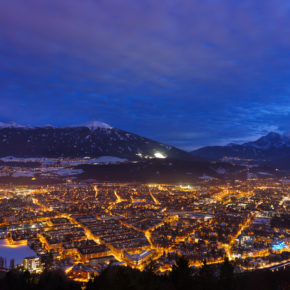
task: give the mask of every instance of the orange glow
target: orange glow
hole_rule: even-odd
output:
[[[12,239],[5,239],[4,242],[5,240],[5,244],[1,245],[4,247],[11,248],[17,248],[25,246],[27,246],[27,240],[15,241],[10,240]]]

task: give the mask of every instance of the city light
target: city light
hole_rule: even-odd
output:
[[[167,157],[167,156],[160,152],[155,152],[154,154],[155,158],[162,159],[168,158]]]
[[[283,242],[279,242],[281,243],[274,244],[272,247],[273,250],[276,251],[280,251],[284,249],[288,249],[290,247],[288,246]]]
[[[112,261],[143,271],[150,261],[156,261],[160,274],[173,268],[167,255],[186,255],[191,266],[201,267],[205,258],[209,264],[221,263],[225,257],[235,261],[240,269],[245,269],[244,260],[249,259],[248,269],[265,268],[271,265],[279,266],[278,262],[285,263],[285,253],[289,253],[289,234],[283,226],[285,222],[285,213],[284,206],[288,204],[288,193],[290,189],[283,184],[283,191],[279,190],[282,184],[276,181],[257,181],[235,181],[235,184],[226,184],[222,182],[200,180],[194,183],[182,184],[172,184],[96,183],[88,183],[76,182],[42,186],[41,185],[25,186],[3,185],[0,189],[1,226],[6,230],[1,232],[4,239],[3,249],[15,250],[32,246],[38,257],[52,251],[56,254],[52,262],[58,266],[63,260],[70,259],[73,264],[66,265],[64,269],[69,277],[76,281],[87,280],[89,277],[79,278],[79,269],[83,269],[85,275],[89,275],[93,271],[100,271]],[[272,260],[273,253],[277,256],[274,264]],[[77,268],[72,265],[81,265]],[[274,192],[282,192],[278,195]],[[271,213],[267,213],[270,207]]]

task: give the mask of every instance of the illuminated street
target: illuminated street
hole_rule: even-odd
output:
[[[289,218],[289,183],[269,179],[262,182],[254,180],[238,181],[231,184],[219,184],[215,181],[201,181],[190,186],[161,184],[118,184],[114,183],[100,184],[71,183],[48,186],[18,187],[2,184],[0,197],[1,217],[0,236],[10,248],[29,247],[40,257],[45,256],[49,253],[53,255],[53,263],[66,269],[67,274],[76,280],[81,279],[68,270],[80,263],[95,271],[100,271],[112,262],[130,266],[143,270],[153,260],[160,272],[170,270],[177,254],[186,256],[192,266],[200,267],[205,258],[209,264],[222,262],[225,256],[234,261],[238,269],[261,268],[284,262],[289,258],[290,235],[285,219]]]

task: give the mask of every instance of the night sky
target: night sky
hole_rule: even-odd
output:
[[[22,124],[39,125],[50,124],[60,126],[82,124],[95,120],[102,121],[119,128],[188,150],[205,145],[213,145],[252,140],[270,131],[285,133],[290,131],[290,0],[284,0],[110,0],[1,0],[0,7],[0,122],[15,121]]]

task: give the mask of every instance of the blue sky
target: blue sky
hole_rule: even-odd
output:
[[[287,0],[246,0],[242,1],[226,0],[146,0],[142,1],[128,0],[1,0],[0,16],[0,122],[15,121],[22,124],[39,125],[51,124],[60,126],[81,124],[96,120],[106,122],[113,126],[173,145],[188,150],[202,146],[252,140],[269,131],[289,132],[290,116],[290,101],[289,94],[290,84],[290,6]]]

